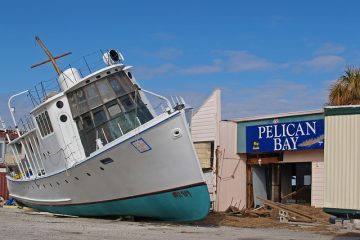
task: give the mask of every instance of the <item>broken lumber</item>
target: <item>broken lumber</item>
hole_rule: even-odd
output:
[[[292,208],[280,203],[272,202],[274,201],[264,199],[260,197],[256,197],[259,199],[264,201],[264,204],[270,207],[275,208],[277,209],[286,211],[290,213],[295,216],[308,220],[309,222],[313,222],[318,220],[314,217],[302,212],[298,210],[292,209]]]

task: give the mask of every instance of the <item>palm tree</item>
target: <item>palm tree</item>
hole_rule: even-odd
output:
[[[345,71],[344,75],[341,76],[330,88],[329,101],[329,105],[356,105],[360,104],[360,68],[348,67]]]

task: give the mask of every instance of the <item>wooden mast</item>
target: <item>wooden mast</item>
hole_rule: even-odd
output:
[[[54,57],[52,55],[50,52],[43,43],[38,36],[35,36],[35,39],[40,46],[42,48],[49,58],[49,59],[37,64],[32,65],[31,68],[33,68],[44,64],[49,62],[53,62],[52,63],[58,75],[60,75],[62,73],[55,60],[57,59],[68,55],[72,53],[71,52],[67,52],[58,56]]]

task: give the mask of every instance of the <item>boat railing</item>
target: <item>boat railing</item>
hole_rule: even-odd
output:
[[[103,56],[108,50],[99,50],[83,56],[73,61],[69,64],[60,66],[62,73],[66,69],[72,68],[76,68],[82,78],[106,66],[103,60]],[[62,91],[58,80],[59,75],[57,75],[47,80],[41,81],[28,91],[28,96],[34,108],[42,103],[48,98]]]

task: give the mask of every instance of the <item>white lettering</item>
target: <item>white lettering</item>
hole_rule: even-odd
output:
[[[260,126],[259,128],[258,126],[259,134],[259,139],[263,138],[262,137],[262,134],[265,133],[265,127],[264,126]]]
[[[283,145],[282,150],[291,150],[291,148],[288,138],[285,138],[284,144]]]
[[[266,138],[272,138],[273,137],[272,132],[272,126],[266,126]]]
[[[285,132],[286,134],[285,127],[287,125],[284,124],[282,124],[282,137],[285,137],[286,136]]]
[[[281,137],[281,133],[279,136],[278,133],[278,125],[274,125],[274,137]]]
[[[279,138],[275,138],[273,139],[274,141],[274,151],[282,150],[281,139]]]
[[[302,136],[305,135],[301,125],[299,122],[295,136],[299,136],[299,132],[301,137]]]
[[[309,129],[314,133],[312,134],[316,134],[316,121],[312,121],[314,122],[310,122],[314,125],[312,127],[309,122],[306,122],[307,131],[306,135],[310,135],[309,130]]]
[[[299,138],[300,137],[292,137],[290,138],[293,144],[293,146],[292,150],[296,150],[297,148],[297,142]]]
[[[292,124],[288,124],[286,130],[286,134],[289,136],[294,136],[295,134],[295,125],[291,123]],[[290,125],[294,130],[292,134],[291,134],[289,130],[290,129]]]

